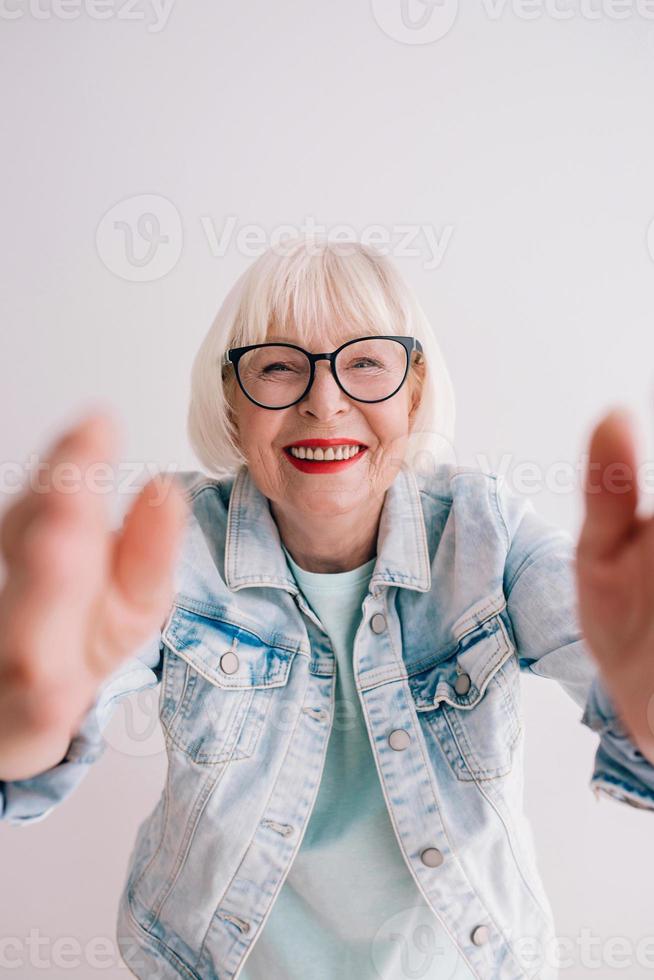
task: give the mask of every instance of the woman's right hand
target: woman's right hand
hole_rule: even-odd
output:
[[[182,489],[166,473],[149,480],[137,495],[118,532],[111,530],[105,497],[85,474],[89,465],[114,461],[116,433],[110,417],[96,414],[64,433],[41,463],[37,488],[29,485],[4,514],[0,527],[0,548],[8,571],[0,597],[0,780],[25,779],[44,771],[61,760],[77,727],[95,699],[100,683],[162,625],[173,598],[173,567],[189,509]]]

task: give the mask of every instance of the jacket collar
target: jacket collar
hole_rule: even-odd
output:
[[[246,465],[242,465],[237,473],[230,496],[227,523],[225,554],[225,581],[232,592],[247,587],[278,587],[297,595],[298,587],[285,558],[278,529],[270,510],[268,500],[256,486]],[[431,574],[426,530],[419,492],[414,473],[404,465],[386,492],[380,520],[377,544],[377,559],[370,582],[370,591],[375,595],[385,586],[391,585],[425,592],[431,589]]]

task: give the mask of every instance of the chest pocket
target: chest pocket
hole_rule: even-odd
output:
[[[511,771],[517,743],[522,733],[519,666],[515,650],[500,615],[495,615],[460,639],[452,654],[446,661],[435,664],[410,676],[408,682],[425,730],[436,739],[455,774],[460,780],[487,780],[501,777]]]
[[[176,606],[163,631],[164,656],[159,711],[165,738],[197,764],[213,765],[247,758],[254,754],[274,691],[285,685],[296,650],[276,643],[227,619],[210,618]]]

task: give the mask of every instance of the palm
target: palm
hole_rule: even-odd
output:
[[[148,482],[137,496],[117,533],[108,528],[105,496],[94,492],[87,479],[81,479],[74,493],[63,493],[53,485],[43,494],[29,487],[5,514],[0,525],[0,549],[9,569],[0,597],[0,739],[17,741],[38,723],[46,731],[74,727],[92,701],[102,680],[135,650],[159,625],[173,596],[173,563],[186,520],[186,501],[181,490],[163,480]],[[113,425],[106,417],[89,419],[63,436],[46,460],[47,484],[60,463],[74,464],[82,474],[90,463],[108,460],[115,451]]]
[[[619,712],[643,752],[654,759],[654,515],[646,518],[636,514],[638,502],[637,467],[631,426],[624,416],[612,413],[601,421],[592,434],[584,491],[586,512],[576,551],[577,587],[581,627]]]

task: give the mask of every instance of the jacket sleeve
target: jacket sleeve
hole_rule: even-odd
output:
[[[530,499],[516,495],[497,476],[494,481],[497,505],[506,538],[507,555],[505,563],[503,587],[521,671],[556,680],[583,711],[580,721],[600,736],[589,786],[599,801],[601,794],[640,808],[654,809],[654,767],[642,754],[628,734],[611,701],[595,660],[592,656],[581,631],[578,612],[575,571],[577,546],[568,532],[553,525],[537,514]]]
[[[133,655],[121,663],[115,671],[106,678],[99,688],[95,701],[82,720],[61,762],[34,777],[13,781],[0,781],[0,820],[17,826],[42,820],[75,790],[90,769],[91,765],[99,759],[106,749],[103,733],[118,702],[133,692],[157,685],[161,678],[161,631],[156,634]]]

